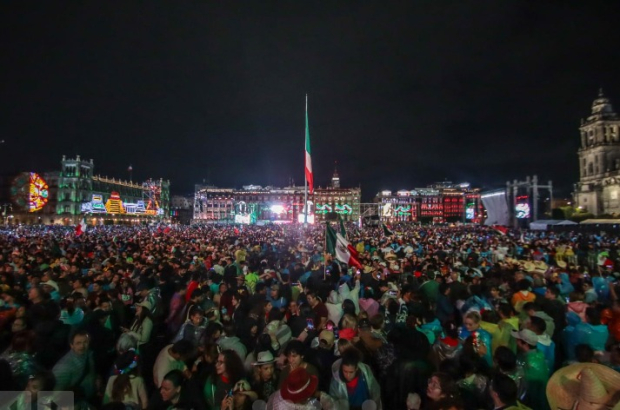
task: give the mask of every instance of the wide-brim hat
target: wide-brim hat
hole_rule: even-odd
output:
[[[528,262],[523,263],[523,270],[525,270],[527,272],[531,272],[535,270],[536,269],[536,265],[535,267],[534,263],[528,261]]]
[[[615,404],[610,402],[620,390],[620,373],[606,366],[593,363],[579,363],[561,368],[552,375],[547,384],[546,393],[551,409],[573,409],[577,402],[580,409],[605,409],[607,404]],[[615,409],[620,407],[616,405]]]
[[[251,364],[254,366],[259,366],[267,364],[270,364],[275,362],[273,355],[270,351],[263,351],[258,353],[257,361]]]
[[[535,261],[534,264],[536,270],[545,271],[548,269],[548,265],[545,262],[541,261]]]
[[[59,287],[57,283],[53,280],[48,280],[50,281],[42,282],[39,284],[42,286],[44,285],[52,287],[54,290],[58,292],[59,291]]]
[[[558,260],[560,261],[557,261],[557,266],[563,269],[567,267],[567,262],[566,262],[562,260]]]
[[[314,394],[318,386],[318,379],[315,375],[310,375],[305,368],[299,367],[292,371],[285,380],[280,390],[281,395],[283,399],[290,401],[294,403],[298,403],[308,399]]]

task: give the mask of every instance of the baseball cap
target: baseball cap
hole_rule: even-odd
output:
[[[511,334],[514,338],[522,340],[528,344],[533,346],[537,345],[538,341],[538,335],[537,335],[532,331],[528,329],[524,329],[520,331],[515,330],[511,331]]]
[[[332,347],[334,343],[335,337],[333,331],[328,330],[324,330],[320,333],[319,337],[319,341],[320,343],[324,343],[327,347]]]

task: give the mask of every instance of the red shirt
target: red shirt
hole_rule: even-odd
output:
[[[316,306],[312,308],[317,318],[317,320],[319,320],[323,317],[327,319],[328,317],[328,311],[324,303],[320,302],[316,305]]]

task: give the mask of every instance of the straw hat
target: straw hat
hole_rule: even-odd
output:
[[[518,264],[518,261],[516,259],[509,257],[507,257],[504,259],[505,263],[510,264]]]
[[[545,271],[548,269],[548,265],[545,262],[541,261],[535,261],[534,264],[536,270]]]
[[[567,262],[563,261],[564,260],[560,260],[558,261],[557,262],[557,266],[560,268],[565,269],[567,266]]]
[[[601,410],[609,408],[609,404],[614,405],[620,390],[620,373],[600,364],[590,363],[577,363],[560,369],[554,373],[548,382],[546,392],[551,409],[567,409],[578,408],[582,410]]]
[[[527,272],[531,272],[535,270],[536,269],[536,265],[535,267],[534,263],[528,261],[528,262],[523,263],[523,269]]]

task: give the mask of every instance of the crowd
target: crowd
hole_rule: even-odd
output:
[[[345,233],[361,265],[349,268],[325,250],[325,226],[201,226],[169,228],[108,226],[90,227],[80,235],[65,227],[0,227],[0,391],[28,391],[34,399],[43,391],[72,392],[77,408],[108,409],[377,409],[620,409],[620,261],[618,237],[523,231],[501,233],[487,227],[423,227],[403,224],[390,227],[392,231],[348,225]],[[30,409],[28,402],[5,401],[0,408]]]

